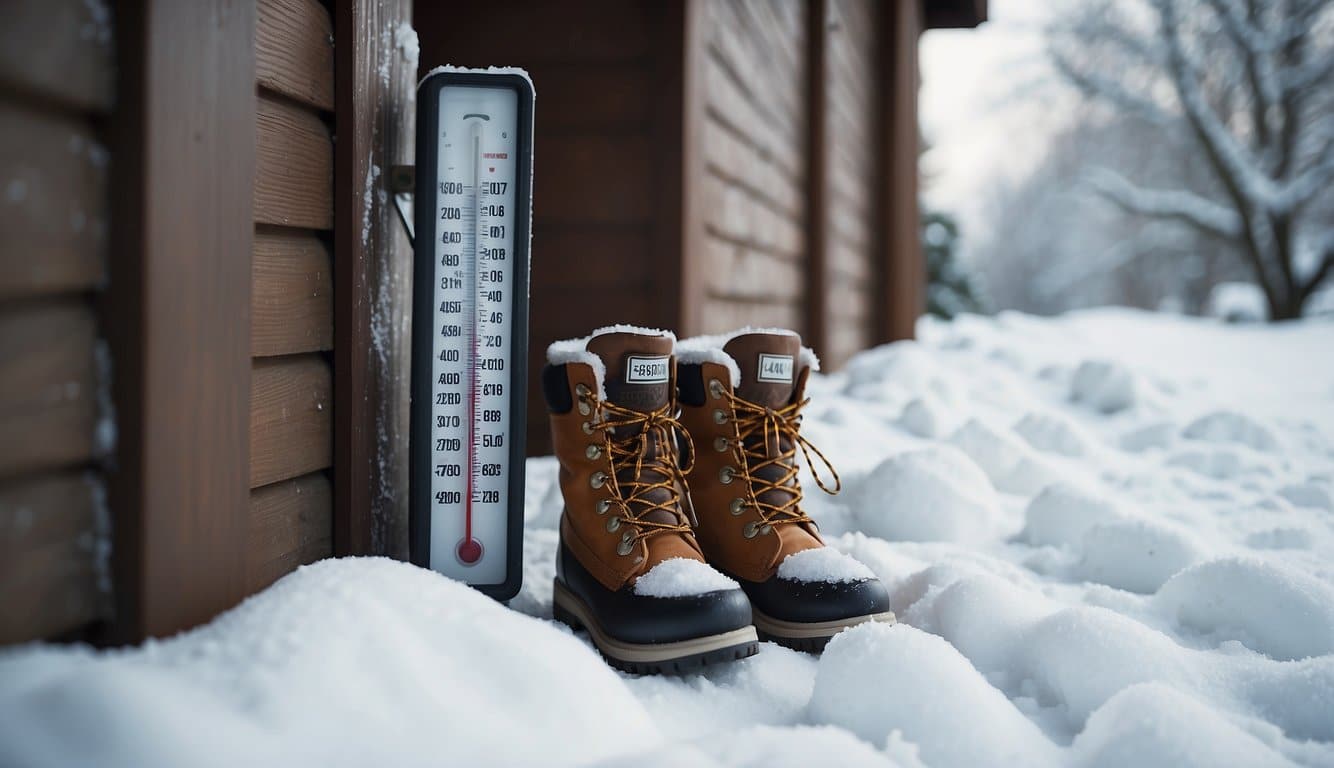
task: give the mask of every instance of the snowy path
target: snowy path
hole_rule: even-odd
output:
[[[766,644],[755,658],[686,678],[634,678],[609,671],[583,639],[550,622],[555,527],[560,506],[551,459],[530,460],[524,591],[510,610],[430,573],[382,560],[328,562],[304,569],[200,631],[118,654],[35,647],[0,654],[0,764],[69,764],[97,755],[98,765],[307,763],[312,764],[903,765],[1334,765],[1334,323],[1248,329],[1109,309],[1049,321],[1019,316],[924,324],[922,341],[868,351],[841,373],[814,381],[806,433],[840,467],[845,493],[830,499],[808,484],[812,511],[831,544],[862,559],[888,584],[901,625],[847,631],[819,659]]]

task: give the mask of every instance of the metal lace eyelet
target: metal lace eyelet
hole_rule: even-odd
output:
[[[710,379],[709,384],[709,390],[712,397],[718,399],[722,397],[724,391],[722,383],[717,379]]]
[[[762,535],[767,535],[773,531],[773,528],[770,524],[766,523],[760,527],[759,532]]]
[[[752,521],[747,523],[743,526],[742,533],[743,537],[747,539],[753,538],[757,535],[759,528],[759,523]]]
[[[607,477],[606,473],[599,471],[593,474],[590,478],[590,485],[595,489],[600,489],[605,484]]]
[[[594,460],[600,458],[602,451],[602,447],[595,444],[591,444],[587,446],[586,453],[587,458]]]
[[[633,540],[634,538],[632,533],[626,532],[622,537],[617,549],[618,555],[625,556],[634,550]]]
[[[590,389],[586,385],[582,383],[578,383],[575,387],[575,391],[577,395],[581,396],[586,396],[590,393]]]
[[[715,409],[713,413],[713,418],[716,424],[725,424],[729,420],[727,415],[722,409]]]
[[[620,517],[614,516],[609,518],[605,526],[608,532],[614,532],[620,528],[621,522]]]
[[[725,466],[721,468],[719,475],[719,479],[722,484],[730,484],[733,480],[736,473],[735,467]]]
[[[611,502],[605,498],[597,502],[596,507],[596,513],[599,515],[605,515],[611,506]]]
[[[581,427],[584,433],[589,435],[593,434],[593,428],[591,422],[585,421],[581,423]]]
[[[743,512],[746,506],[745,500],[741,498],[736,498],[731,502],[730,509],[731,515],[738,516]]]
[[[728,439],[723,437],[717,437],[714,442],[714,447],[717,452],[725,452],[729,450],[730,445]]]
[[[585,400],[581,399],[578,404],[578,409],[581,415],[588,416],[591,412],[591,405]]]

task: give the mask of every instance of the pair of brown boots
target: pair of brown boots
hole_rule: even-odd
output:
[[[587,630],[597,648],[616,667],[636,673],[675,672],[755,654],[760,637],[800,650],[819,651],[837,631],[865,621],[893,621],[886,590],[864,565],[824,546],[813,521],[802,512],[796,453],[820,459],[832,476],[833,491],[815,474],[822,489],[836,493],[838,477],[799,431],[806,381],[819,362],[794,332],[772,328],[678,341],[670,332],[612,325],[587,337],[551,344],[543,377],[564,503],[554,593],[554,618]]]

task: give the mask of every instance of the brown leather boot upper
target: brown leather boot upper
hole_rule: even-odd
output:
[[[566,507],[561,520],[561,539],[580,563],[605,587],[615,591],[670,557],[704,560],[682,506],[684,491],[676,441],[684,432],[676,418],[674,340],[671,336],[612,331],[592,336],[584,348],[597,359],[564,363],[564,382],[571,406],[567,412],[550,414],[554,451],[560,465],[559,480]]]
[[[748,581],[765,581],[774,575],[779,563],[791,553],[824,546],[814,523],[801,511],[795,454],[800,448],[809,458],[810,448],[799,436],[800,414],[810,368],[803,360],[800,338],[793,334],[757,332],[738,335],[727,341],[720,349],[740,369],[739,386],[733,387],[730,367],[707,356],[700,364],[703,387],[703,404],[682,403],[682,421],[692,436],[697,453],[689,487],[698,520],[696,533],[710,564]]]

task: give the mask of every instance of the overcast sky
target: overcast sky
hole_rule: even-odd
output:
[[[967,238],[983,237],[982,202],[1002,180],[1026,174],[1040,158],[1048,138],[1060,126],[1072,103],[1072,95],[1054,82],[1054,74],[1044,54],[1042,27],[1063,2],[1050,0],[988,0],[988,22],[973,30],[928,30],[921,39],[920,58],[922,81],[919,105],[924,136],[931,148],[923,158],[924,196],[928,206],[956,214]]]

